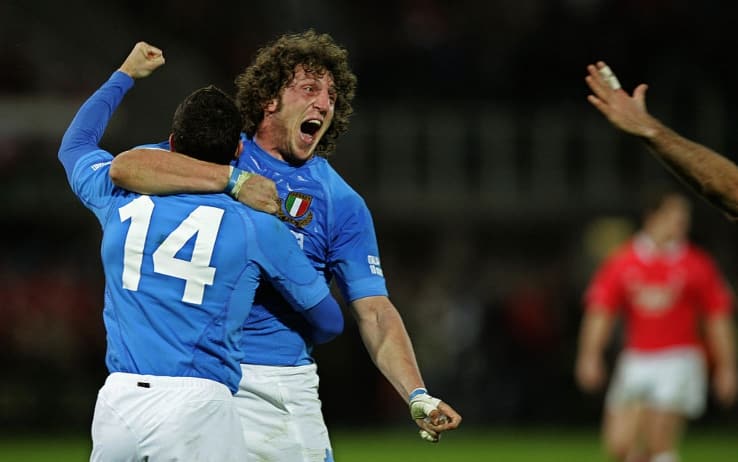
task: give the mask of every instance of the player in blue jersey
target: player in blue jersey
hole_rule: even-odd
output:
[[[399,313],[388,297],[371,215],[363,199],[332,168],[325,156],[333,150],[336,138],[347,129],[357,79],[349,68],[347,51],[336,44],[329,35],[310,31],[282,36],[259,51],[251,65],[237,77],[237,102],[245,119],[242,141],[246,145],[232,176],[238,178],[239,170],[258,173],[275,181],[280,197],[279,217],[286,222],[312,263],[328,282],[334,279],[353,312],[365,345],[373,361],[408,404],[425,440],[437,441],[441,432],[458,427],[462,419],[454,409],[426,392],[410,340]],[[304,334],[304,323],[287,309],[287,303],[265,283],[259,289],[242,338],[245,354],[242,369],[244,373],[236,399],[249,448],[261,460],[296,461],[330,461],[330,440],[321,413],[316,366],[311,355],[312,343]],[[132,190],[174,194],[205,177],[218,179],[215,185],[202,191],[218,190],[228,180],[228,171],[217,165],[206,165],[168,151],[164,159],[142,148],[117,155],[110,172],[117,184]]]
[[[238,390],[243,353],[240,347],[241,332],[260,279],[265,278],[305,320],[307,337],[320,344],[339,334],[344,326],[340,308],[329,292],[329,288],[302,253],[284,224],[272,215],[248,209],[224,194],[153,196],[137,194],[115,187],[108,173],[114,156],[97,146],[112,115],[136,78],[145,77],[165,62],[161,51],[141,41],[111,78],[83,104],[62,139],[59,155],[74,193],[95,214],[103,228],[101,253],[105,275],[105,300],[103,314],[107,335],[106,363],[110,374],[98,395],[92,427],[93,447],[91,461],[195,460],[220,461],[246,460],[245,444],[232,394]],[[173,148],[225,166],[241,151],[240,132],[243,120],[233,100],[212,85],[191,94],[180,104],[174,116],[170,141]]]

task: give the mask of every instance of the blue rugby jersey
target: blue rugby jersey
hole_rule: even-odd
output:
[[[315,156],[301,166],[294,166],[273,157],[262,149],[251,139],[242,134],[244,149],[236,164],[238,168],[259,174],[275,181],[281,204],[278,215],[287,225],[313,265],[329,284],[334,279],[345,300],[351,301],[370,296],[384,296],[388,295],[381,267],[375,231],[371,214],[362,197],[346,183],[325,158]],[[307,339],[309,327],[303,318],[292,311],[284,298],[266,283],[258,287],[251,312],[244,325],[244,334],[241,341],[245,356],[244,364],[283,366],[302,365],[312,363],[312,346]],[[168,140],[157,144],[138,146],[169,149]]]
[[[110,372],[209,378],[225,384],[235,393],[241,374],[239,363],[244,360],[239,343],[244,323],[261,276],[266,276],[293,307],[305,309],[315,306],[330,293],[325,280],[316,273],[285,226],[275,217],[244,207],[223,194],[160,196],[139,195],[115,187],[108,176],[112,155],[97,146],[113,112],[134,81],[122,72],[116,72],[80,109],[64,136],[59,156],[73,190],[85,206],[95,214],[103,228],[101,251],[106,283],[103,315],[107,333],[106,363]]]
[[[278,216],[285,222],[312,264],[328,283],[335,280],[345,300],[352,301],[365,297],[387,295],[387,290],[380,262],[376,236],[370,211],[363,199],[333,168],[324,157],[314,157],[301,166],[296,167],[271,156],[245,135],[241,133],[244,149],[236,164],[238,168],[270,178],[276,183],[281,204]],[[308,339],[309,326],[302,317],[291,310],[286,300],[268,284],[262,284],[257,291],[252,309],[244,325],[244,334],[241,341],[245,356],[243,363],[273,366],[294,366],[312,363],[312,346]],[[169,150],[169,141],[156,144],[140,146]]]
[[[315,268],[331,283],[334,278],[345,300],[351,301],[370,296],[382,296],[388,294],[382,272],[373,221],[369,210],[361,196],[348,185],[324,158],[315,156],[303,165],[296,167],[272,157],[253,141],[242,135],[244,150],[238,160],[237,167],[271,178],[276,184],[281,203],[279,217],[285,221]],[[299,316],[289,310],[286,301],[266,284],[262,284],[257,291],[252,310],[244,326],[244,335],[241,340],[245,353],[245,363],[278,366],[307,364],[313,361],[310,355],[312,347],[306,339],[307,326]]]

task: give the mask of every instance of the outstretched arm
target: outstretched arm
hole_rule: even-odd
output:
[[[588,74],[585,79],[587,84],[593,93],[588,96],[589,102],[594,106],[617,128],[632,135],[640,137],[657,157],[678,177],[684,181],[733,220],[738,219],[738,166],[730,160],[705,146],[689,140],[675,132],[648,113],[645,102],[647,85],[641,84],[636,87],[632,96],[620,88],[612,88],[603,72],[610,68],[603,62],[587,66]]]
[[[424,385],[409,336],[399,313],[387,296],[373,296],[355,300],[351,304],[365,346],[372,360],[401,396],[411,404],[411,412],[415,414],[411,396],[415,390],[424,389]],[[430,435],[422,436],[430,441],[437,441],[441,432],[457,428],[461,422],[461,416],[450,406],[442,401],[432,403],[438,412],[425,412],[430,419],[426,419],[413,415],[419,427]]]
[[[68,178],[71,178],[74,167],[81,156],[96,149],[110,119],[126,93],[133,85],[133,79],[145,78],[165,62],[162,51],[144,42],[138,42],[134,47],[120,68],[83,104],[63,136],[59,152],[59,159],[62,163],[67,173]]]

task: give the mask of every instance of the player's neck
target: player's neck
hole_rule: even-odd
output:
[[[254,135],[253,139],[254,143],[256,143],[260,149],[272,157],[276,159],[281,161],[285,161],[275,143],[270,143],[270,137],[259,131]]]
[[[301,159],[284,153],[276,141],[272,141],[279,138],[269,137],[267,133],[259,129],[253,138],[254,143],[263,151],[275,159],[295,167],[298,167],[303,165],[313,157],[312,155],[306,159]]]

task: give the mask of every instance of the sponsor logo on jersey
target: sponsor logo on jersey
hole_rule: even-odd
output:
[[[371,273],[379,276],[383,277],[383,273],[380,260],[378,256],[368,255],[368,259],[367,259]]]
[[[312,196],[294,191],[289,193],[284,202],[284,208],[281,199],[277,216],[282,220],[301,228],[306,226],[313,220],[313,213],[309,210],[312,200]]]
[[[106,161],[108,162],[104,162],[93,164],[90,168],[92,169],[90,170],[96,171],[101,168],[105,166],[109,165],[113,162],[111,161]]]
[[[625,286],[630,295],[634,309],[648,315],[658,315],[674,307],[683,293],[686,285],[686,276],[683,271],[675,270],[674,274],[670,275],[664,279],[656,281],[650,280],[643,275],[641,271],[628,271],[626,274]]]

